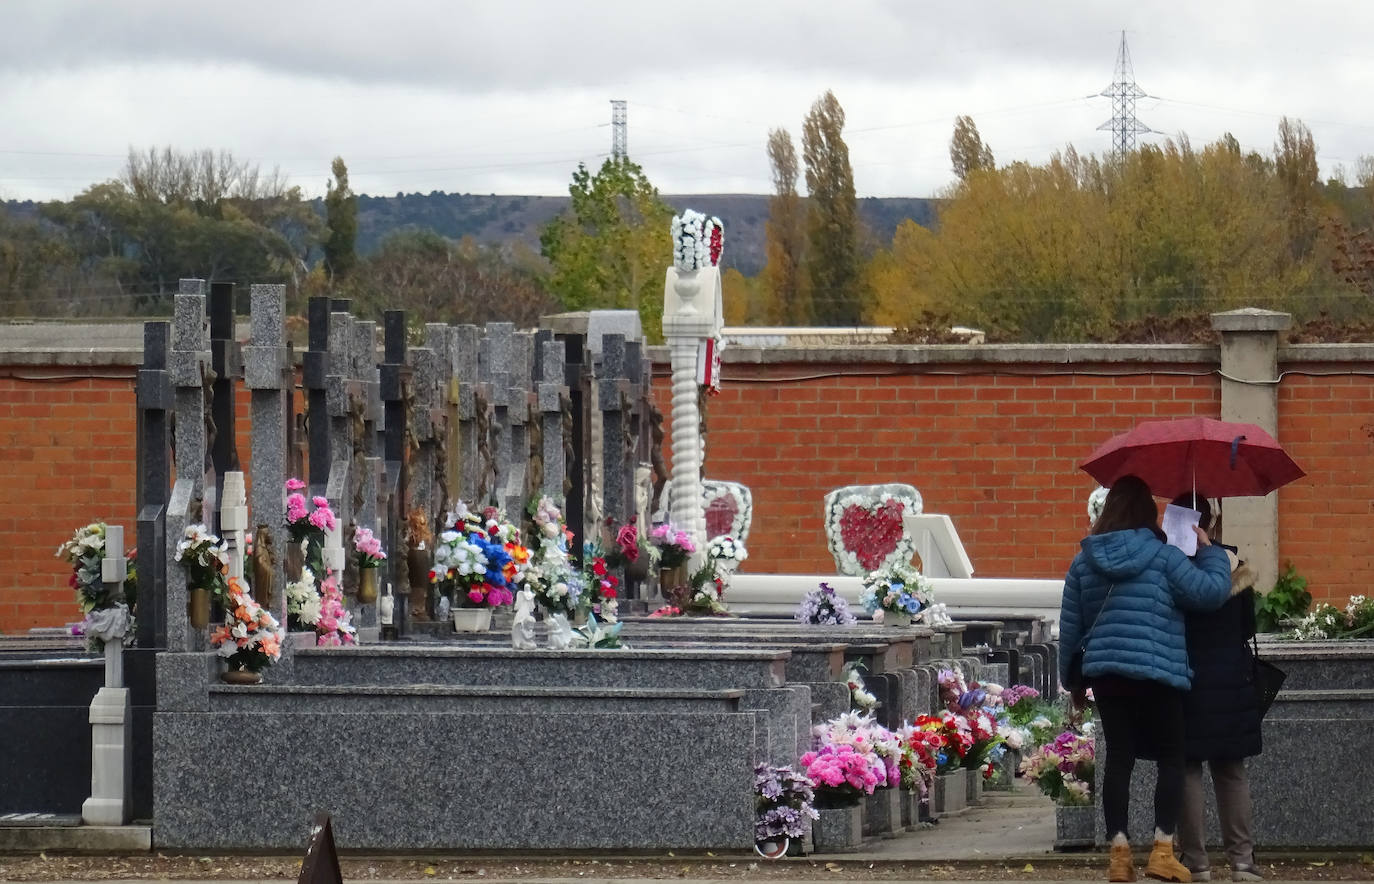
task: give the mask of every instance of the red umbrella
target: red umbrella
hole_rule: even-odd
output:
[[[1110,487],[1120,476],[1135,475],[1147,482],[1155,496],[1171,499],[1190,491],[1209,498],[1261,496],[1306,475],[1270,434],[1257,425],[1204,418],[1190,418],[1178,420],[1141,422],[1135,429],[1110,439],[1095,451],[1080,467],[1104,486]]]

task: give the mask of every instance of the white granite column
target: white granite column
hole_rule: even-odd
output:
[[[670,266],[666,276],[663,326],[670,353],[672,372],[672,412],[671,521],[680,529],[690,533],[697,548],[689,566],[695,570],[704,561],[706,532],[700,472],[702,460],[701,420],[698,408],[698,387],[696,379],[697,352],[700,341],[714,334],[719,327],[720,277],[718,268],[710,266],[691,271],[682,271]]]
[[[1221,420],[1256,424],[1282,443],[1277,430],[1278,415],[1277,352],[1279,333],[1291,326],[1290,314],[1253,308],[1211,314],[1212,326],[1220,333],[1221,402]],[[1224,542],[1239,547],[1241,556],[1256,570],[1256,587],[1265,590],[1274,586],[1279,574],[1277,491],[1264,497],[1228,498],[1222,503]]]
[[[82,821],[88,825],[118,826],[128,823],[132,780],[132,755],[130,741],[131,716],[129,690],[123,684],[123,643],[121,638],[106,638],[104,647],[105,665],[105,685],[99,689],[90,706],[89,721],[92,727],[92,791],[82,806]],[[106,531],[106,555],[102,561],[102,583],[122,586],[127,575],[127,563],[124,557],[124,535],[122,525],[108,525]]]

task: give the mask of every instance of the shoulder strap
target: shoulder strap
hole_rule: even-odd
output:
[[[1085,649],[1091,634],[1107,605],[1116,585],[1113,583],[1109,588],[1109,590],[1093,622],[1085,632],[1079,644],[1080,650]]]

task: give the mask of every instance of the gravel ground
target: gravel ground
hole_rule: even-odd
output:
[[[346,857],[340,862],[344,881],[387,880],[578,879],[636,878],[641,879],[760,879],[1040,881],[1099,879],[1105,877],[1105,858],[1091,854],[996,862],[876,862],[860,859],[832,861],[794,859],[766,862],[752,858],[674,857],[607,859],[545,859],[409,857]],[[0,881],[110,880],[126,879],[235,880],[297,879],[301,866],[297,857],[185,856],[159,854],[128,856],[38,856],[0,856]],[[1262,864],[1267,879],[1287,881],[1374,880],[1374,855],[1323,858],[1294,857]]]

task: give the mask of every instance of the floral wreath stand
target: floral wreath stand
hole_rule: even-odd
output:
[[[915,553],[914,539],[906,533],[902,516],[922,513],[922,497],[913,486],[899,483],[846,486],[829,492],[825,497],[824,509],[827,544],[840,575],[861,577],[893,564],[910,564]]]
[[[702,480],[702,494],[706,525],[706,543],[720,536],[733,537],[746,546],[752,519],[752,494],[747,486],[733,481],[713,480]]]

